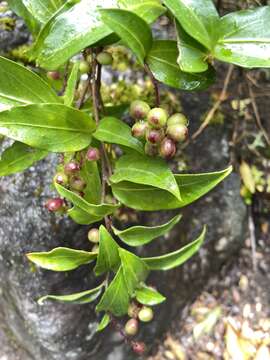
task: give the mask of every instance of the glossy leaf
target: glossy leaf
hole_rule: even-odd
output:
[[[104,218],[101,216],[96,216],[92,215],[87,212],[76,206],[73,206],[72,208],[67,211],[69,212],[67,212],[70,218],[75,222],[81,225],[89,225],[93,224],[102,220]]]
[[[96,265],[94,270],[96,275],[98,276],[106,272],[113,271],[117,271],[120,264],[120,259],[118,251],[119,246],[118,245],[104,226],[100,226],[99,231],[99,250]]]
[[[42,159],[48,155],[47,151],[32,148],[19,142],[15,142],[12,146],[6,149],[2,154],[0,162],[0,176],[5,176],[13,174],[19,172],[23,171],[32,165],[36,162]]]
[[[37,75],[23,66],[0,56],[0,104],[6,104],[10,106],[19,105],[25,105],[35,103],[59,103],[59,99],[46,82],[44,81]]]
[[[219,38],[214,50],[213,54],[217,59],[244,67],[250,68],[259,67],[270,67],[270,30],[269,26],[270,20],[270,6],[265,6],[250,10],[245,10],[232,13],[225,16],[221,19],[219,26]]]
[[[166,190],[166,192],[170,193],[179,200],[181,199],[180,195],[180,191],[175,179],[171,171],[166,162],[161,159],[156,158],[152,158],[134,153],[122,156],[117,162],[115,167],[115,171],[110,179],[112,183],[118,183],[124,181],[129,181],[137,184],[141,184],[153,186],[160,189]],[[150,202],[148,197],[146,200]]]
[[[73,304],[87,304],[92,302],[96,300],[99,296],[104,286],[103,282],[101,285],[93,289],[77,293],[66,295],[48,295],[41,297],[38,301],[38,305],[42,305],[47,301],[53,301],[62,303]]]
[[[167,40],[158,40],[153,42],[153,46],[150,52],[147,57],[146,61],[155,77],[159,81],[165,84],[175,88],[180,89],[191,91],[192,90],[199,90],[204,89],[210,86],[214,82],[215,74],[215,70],[211,67],[206,71],[201,73],[197,73],[191,74],[181,71],[177,62],[178,56],[179,54],[176,41]]]
[[[100,332],[104,330],[109,324],[111,320],[110,315],[106,313],[101,320],[97,328],[96,332]]]
[[[199,43],[188,35],[177,21],[176,22],[177,38],[177,42],[179,54],[177,61],[182,71],[187,72],[193,73],[202,72],[206,71],[208,69],[207,56],[207,50]]]
[[[23,3],[27,9],[32,15],[35,18],[42,24],[46,22],[50,19],[53,14],[63,5],[66,0],[22,0]]]
[[[116,275],[104,293],[99,303],[96,308],[97,312],[105,311],[113,314],[120,317],[126,314],[128,309],[130,299],[127,287],[124,276],[122,267],[120,267]]]
[[[101,12],[101,18],[104,23],[113,31],[117,34],[120,38],[134,53],[137,57],[140,63],[143,65],[146,56],[150,50],[152,45],[153,40],[151,30],[147,23],[140,17],[134,13],[127,10],[117,9],[102,9]]]
[[[219,23],[219,16],[212,0],[163,0],[164,3],[170,10],[183,27],[188,34],[209,49],[211,49],[216,39],[217,34],[217,30]]]
[[[118,236],[123,242],[130,246],[139,246],[144,245],[150,242],[154,239],[158,237],[162,236],[169,232],[181,219],[181,215],[176,216],[168,222],[162,225],[154,227],[136,226],[120,231],[113,227],[114,234]]]
[[[123,269],[124,277],[127,287],[130,296],[134,296],[135,291],[139,286],[141,283],[145,281],[149,273],[149,269],[145,262],[141,259],[135,255],[121,248],[119,248],[119,253],[121,260],[122,267]]]
[[[174,252],[161,256],[149,258],[144,258],[143,260],[148,266],[152,270],[162,270],[164,271],[172,269],[181,265],[189,259],[199,250],[203,243],[205,238],[206,233],[206,229],[205,227],[200,236],[196,240],[182,248]]]
[[[181,199],[180,201],[167,192],[150,186],[135,184],[125,181],[116,184],[112,184],[113,195],[122,203],[127,206],[137,210],[151,211],[181,208],[197,200],[214,188],[228,176],[232,171],[232,166],[222,171],[202,174],[179,174],[174,176],[181,192]]]
[[[81,168],[80,175],[82,179],[86,182],[86,187],[83,192],[84,192],[84,199],[88,202],[94,204],[100,204],[101,202],[101,197],[102,189],[100,176],[98,166],[96,162],[90,161],[85,161],[82,166]]]
[[[82,112],[59,104],[34,104],[31,105],[15,107],[6,111],[0,112],[0,134],[34,147],[53,152],[59,152],[78,151],[88,146],[91,140],[91,134],[95,128],[94,121],[88,116]]]
[[[144,285],[144,286],[136,290],[136,299],[140,304],[150,306],[158,305],[166,300],[166,298],[156,290],[150,287],[148,287]]]
[[[68,79],[66,88],[64,96],[64,104],[68,106],[72,106],[74,99],[77,82],[78,78],[79,70],[79,62],[76,62],[73,66],[72,70]]]
[[[39,30],[39,24],[29,12],[23,3],[23,1],[21,0],[8,0],[8,4],[10,8],[15,13],[20,17],[23,18],[26,24],[32,33],[36,34]]]
[[[106,117],[101,120],[96,131],[93,135],[95,138],[103,142],[112,143],[124,146],[132,149],[142,154],[144,153],[143,146],[139,140],[132,136],[131,129],[129,126],[122,121],[116,118],[112,117]]]
[[[47,252],[39,252],[31,253],[27,254],[28,259],[38,266],[49,270],[62,272],[60,271],[69,271],[75,269],[81,265],[87,264],[91,262],[97,258],[97,254],[80,250],[71,249],[69,248],[59,247]]]

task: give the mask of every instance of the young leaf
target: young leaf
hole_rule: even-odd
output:
[[[134,296],[135,290],[139,287],[140,283],[144,282],[146,279],[149,273],[149,269],[145,262],[141,259],[135,255],[121,248],[119,248],[119,253],[121,260],[122,267],[123,269],[124,277],[127,287],[130,296]]]
[[[18,106],[6,111],[0,112],[0,134],[34,147],[53,152],[65,152],[78,151],[88,146],[91,140],[91,134],[95,128],[95,123],[91,118],[82,112],[59,104],[32,104],[34,105]]]
[[[0,162],[0,176],[5,176],[13,174],[19,172],[23,171],[32,165],[36,162],[42,159],[48,155],[47,151],[32,148],[19,142],[15,142],[12,146],[6,149],[2,154]]]
[[[98,326],[96,332],[100,332],[104,330],[109,324],[111,320],[110,315],[106,313],[105,313]]]
[[[59,99],[46,82],[44,81],[37,75],[23,66],[0,56],[0,104],[6,104],[11,106],[18,105],[25,105],[35,103],[60,103]]]
[[[106,272],[113,271],[117,271],[120,264],[120,259],[118,251],[119,246],[118,245],[103,225],[99,229],[99,250],[96,265],[94,270],[96,275],[98,276]]]
[[[191,74],[181,71],[177,62],[178,56],[179,54],[176,41],[168,40],[158,40],[153,42],[153,46],[147,57],[146,61],[155,77],[159,81],[174,88],[186,90],[190,91],[195,90],[201,90],[207,88],[214,82],[215,76],[215,70],[211,67],[206,71],[201,73],[197,73]]]
[[[180,201],[180,191],[175,179],[171,171],[166,162],[161,159],[156,158],[152,158],[134,153],[123,156],[117,161],[114,174],[112,175],[110,179],[112,183],[118,183],[122,181],[129,181],[137,184],[141,184],[148,185],[161,189],[165,190],[170,193]],[[149,198],[145,200],[149,200]]]
[[[118,144],[132,149],[142,154],[144,153],[143,146],[139,140],[132,136],[130,127],[122,121],[113,117],[105,117],[100,122],[96,131],[93,135],[95,138],[103,142]]]
[[[91,262],[97,258],[97,254],[80,250],[71,249],[69,248],[59,247],[47,252],[42,252],[28,253],[27,256],[30,261],[39,266],[45,269],[53,271],[69,271],[75,269],[81,265],[87,264]]]
[[[166,300],[166,298],[156,290],[150,287],[148,287],[145,285],[140,288],[136,290],[136,299],[140,304],[150,306],[158,305]]]
[[[219,23],[219,16],[212,0],[163,0],[164,4],[166,5],[183,27],[188,34],[209,49],[211,49],[215,43],[217,31]]]
[[[98,166],[96,162],[92,161],[85,161],[82,166],[80,173],[80,175],[85,182],[86,182],[86,187],[84,190],[84,198],[87,202],[95,204],[100,204],[101,202],[101,191],[102,193],[101,185],[101,181]]]
[[[151,186],[135,184],[125,181],[116,184],[112,184],[113,195],[122,203],[127,206],[137,210],[151,211],[172,209],[181,208],[197,200],[214,188],[228,176],[233,171],[231,166],[223,171],[201,174],[179,174],[174,176],[181,192],[181,201],[177,200],[174,196],[165,191],[155,188]]]
[[[204,72],[208,69],[207,56],[208,51],[199,43],[188,35],[177,21],[176,22],[177,38],[177,42],[179,54],[177,61],[180,67],[181,71],[192,73]]]
[[[73,304],[85,304],[90,303],[96,300],[101,293],[102,290],[104,286],[103,282],[101,285],[93,289],[77,293],[66,295],[48,295],[41,297],[38,301],[38,305],[43,305],[45,301],[49,300],[58,302],[62,303]]]
[[[117,34],[120,38],[134,53],[137,57],[142,66],[146,56],[150,50],[152,45],[153,40],[151,30],[147,23],[140,17],[134,13],[126,10],[118,9],[102,9],[101,12],[101,17],[103,22],[113,31]]]
[[[64,104],[68,106],[72,106],[74,99],[77,82],[78,78],[79,70],[79,62],[76,62],[73,66],[71,73],[67,82],[67,84],[64,96]]]
[[[189,259],[199,250],[202,245],[205,238],[206,233],[206,229],[205,227],[200,236],[196,240],[182,248],[176,251],[162,256],[149,258],[144,258],[143,260],[148,266],[152,270],[162,270],[164,271],[172,269],[181,265]]]
[[[126,283],[124,278],[123,271],[122,267],[120,267],[116,275],[104,293],[99,303],[96,308],[97,312],[105,311],[113,314],[118,317],[122,316],[126,314],[128,309],[130,299]]]
[[[50,19],[53,14],[63,5],[66,0],[22,0],[23,3],[27,9],[32,15],[35,18],[42,24],[46,23],[46,21]]]
[[[116,229],[116,228],[112,227],[114,234],[118,236],[123,242],[130,246],[139,246],[147,244],[156,238],[162,236],[170,231],[181,219],[181,215],[178,215],[165,224],[159,226],[153,227],[135,226],[122,231]]]
[[[218,29],[219,38],[212,54],[219,60],[235,64],[246,68],[263,67],[270,67],[270,30],[269,26],[270,18],[270,6],[265,6],[250,10],[245,10],[232,13],[225,16],[221,19]]]

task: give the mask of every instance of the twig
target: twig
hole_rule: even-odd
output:
[[[160,99],[159,83],[158,82],[155,78],[148,65],[148,64],[145,63],[144,66],[144,68],[146,72],[150,78],[154,87],[155,93],[155,106],[158,107],[159,107],[161,102]]]
[[[59,94],[58,92],[59,96],[62,96],[64,93],[67,85],[68,79],[68,78],[69,62],[70,61],[68,61],[65,66],[64,72],[64,76],[62,88],[59,92]]]
[[[257,269],[256,249],[256,242],[255,227],[252,212],[252,210],[250,206],[248,211],[249,213],[248,221],[251,247],[252,262],[253,270],[256,271]]]

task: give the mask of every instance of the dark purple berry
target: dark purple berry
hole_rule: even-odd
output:
[[[159,144],[163,139],[165,135],[163,129],[158,130],[156,129],[148,129],[146,132],[146,139],[149,143],[154,144]]]
[[[125,326],[125,333],[130,336],[135,336],[138,332],[139,328],[139,324],[137,320],[135,319],[131,319],[129,320],[128,320]]]
[[[64,170],[65,174],[70,175],[75,173],[79,171],[80,171],[80,165],[76,162],[74,161],[70,161],[72,162],[67,163],[64,168]]]
[[[146,349],[146,347],[144,343],[142,342],[135,342],[132,344],[132,348],[135,353],[139,355],[143,355],[145,353]]]
[[[145,138],[147,127],[148,129],[148,125],[147,122],[143,121],[138,121],[140,122],[135,123],[132,128],[132,135],[137,138],[140,139],[141,139]]]
[[[165,126],[168,118],[168,114],[167,113],[164,109],[160,108],[153,108],[148,114],[147,118],[149,125],[153,127],[153,128],[160,129]]]
[[[177,124],[179,125],[173,125],[168,127],[167,130],[167,134],[170,138],[176,142],[184,142],[188,137],[188,127],[182,124]]]
[[[176,152],[176,146],[173,140],[169,139],[170,138],[165,138],[160,145],[159,152],[160,156],[163,158],[167,159],[174,157]]]
[[[144,101],[136,100],[137,101],[133,101],[130,106],[130,116],[137,120],[141,120],[147,117],[148,114],[150,110],[150,106],[145,102]]]
[[[149,156],[153,156],[151,157],[158,155],[158,147],[155,145],[151,144],[147,142],[146,141],[145,148],[145,154]]]
[[[59,72],[57,71],[50,71],[46,73],[48,74],[47,75],[48,79],[53,80],[59,80],[61,76]]]
[[[54,198],[50,199],[46,202],[45,207],[51,212],[56,212],[62,210],[64,206],[64,200],[60,198]]]
[[[86,159],[89,161],[98,161],[100,158],[100,153],[99,149],[95,148],[89,148],[86,155]]]
[[[63,185],[67,185],[69,180],[68,181],[68,176],[64,173],[57,173],[54,178],[54,180],[57,184],[65,186]]]
[[[81,191],[85,188],[87,184],[86,183],[83,179],[76,177],[72,177],[70,180],[70,186],[72,189],[80,192]]]

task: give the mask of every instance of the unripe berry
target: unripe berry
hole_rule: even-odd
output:
[[[76,162],[74,161],[70,161],[72,162],[67,163],[64,168],[64,170],[65,174],[70,175],[75,173],[79,171],[80,171],[80,165]]]
[[[135,342],[132,344],[132,348],[135,353],[139,355],[143,355],[145,353],[146,349],[146,347],[144,343],[142,342]]]
[[[177,114],[174,114],[168,119],[167,124],[168,128],[170,126],[181,124],[187,126],[188,124],[188,120],[184,115],[180,113],[175,113]]]
[[[85,74],[89,73],[91,69],[90,65],[87,61],[83,60],[81,62],[80,60],[79,69],[81,74]]]
[[[168,118],[167,112],[164,109],[160,108],[153,108],[148,114],[147,119],[149,124],[154,128],[159,129],[165,126]]]
[[[188,135],[188,129],[185,125],[181,124],[177,124],[179,125],[173,125],[168,127],[167,130],[167,134],[170,138],[176,142],[183,142],[187,139]]]
[[[80,192],[81,191],[85,188],[87,184],[86,183],[83,179],[76,177],[72,177],[70,180],[70,186],[72,189]]]
[[[46,202],[45,207],[51,212],[56,212],[62,210],[64,205],[64,200],[60,198],[53,198],[55,199],[50,199]]]
[[[146,118],[148,114],[150,111],[150,107],[146,102],[138,100],[134,101],[133,101],[130,106],[130,114],[134,119],[139,120]]]
[[[149,156],[153,156],[151,157],[158,155],[158,147],[155,145],[151,144],[147,142],[146,141],[145,148],[145,154]]]
[[[98,63],[102,65],[111,65],[113,61],[112,55],[110,53],[106,52],[102,52],[98,54],[96,60],[97,58]]]
[[[93,243],[98,243],[99,241],[99,230],[97,228],[93,228],[89,230],[88,235],[88,240]]]
[[[154,144],[159,144],[163,139],[165,135],[163,129],[158,130],[156,129],[148,129],[146,132],[146,139],[149,143]]]
[[[139,324],[137,320],[135,319],[131,319],[129,320],[128,320],[125,326],[125,333],[130,336],[135,336],[138,332],[139,328]]]
[[[132,301],[129,305],[128,309],[128,313],[129,317],[133,318],[137,318],[138,317],[138,313],[140,310],[139,306],[137,306],[137,304],[133,302]]]
[[[54,178],[54,180],[57,184],[62,185],[63,185],[63,186],[68,184],[68,176],[64,173],[57,173]]]
[[[86,159],[89,161],[98,161],[100,158],[100,151],[96,148],[89,148],[86,155]]]
[[[50,71],[46,73],[48,74],[47,75],[48,79],[53,80],[59,80],[61,76],[59,72],[57,71]]]
[[[160,156],[165,159],[174,157],[176,152],[176,146],[173,140],[169,139],[170,138],[165,138],[160,145],[159,152]]]
[[[138,316],[140,321],[144,322],[148,322],[152,321],[153,317],[154,317],[153,310],[151,308],[144,306],[139,312]]]
[[[147,127],[148,129],[148,125],[147,122],[143,121],[138,121],[140,122],[135,123],[132,128],[132,135],[137,138],[140,139],[141,139],[145,138]]]
[[[99,251],[99,245],[97,244],[95,244],[92,249],[92,252],[98,253]]]

